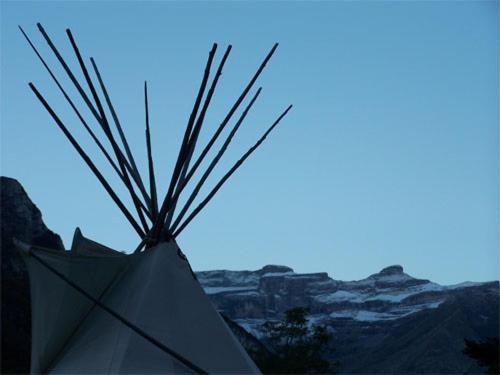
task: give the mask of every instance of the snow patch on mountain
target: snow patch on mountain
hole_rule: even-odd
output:
[[[467,282],[464,282],[452,285],[445,286],[445,288],[450,289],[456,289],[473,287],[478,286],[483,284],[485,283],[477,282],[465,281]]]
[[[205,287],[204,290],[206,294],[210,294],[227,293],[236,292],[247,291],[256,289],[257,288],[249,287]]]
[[[263,274],[261,277],[277,277],[285,276],[294,275],[296,274],[292,271],[288,271],[286,272],[271,272]]]
[[[445,300],[439,300],[431,303],[397,308],[391,310],[387,312],[381,312],[365,310],[353,310],[355,309],[337,311],[330,314],[330,318],[348,318],[360,321],[367,321],[390,320],[397,319],[414,313],[420,311],[424,309],[431,309],[436,308]]]
[[[313,296],[313,298],[319,302],[324,303],[335,303],[341,301],[362,302],[362,295],[359,293],[355,293],[343,290],[340,290],[333,293],[329,293]]]

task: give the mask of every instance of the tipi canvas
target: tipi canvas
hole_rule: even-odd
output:
[[[59,272],[98,298],[104,304],[141,330],[148,333],[191,363],[184,363],[150,342],[98,306],[47,269],[30,255],[25,257],[30,273],[33,312],[32,317],[32,343],[31,372],[36,373],[186,373],[194,372],[221,373],[258,373],[258,370],[220,316],[213,307],[194,276],[187,261],[174,241],[164,242],[148,251],[130,255],[120,254],[86,239],[77,230],[71,251],[63,252],[40,248],[29,248],[31,254],[35,254]]]

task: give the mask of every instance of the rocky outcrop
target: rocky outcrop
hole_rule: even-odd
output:
[[[24,275],[24,264],[14,247],[12,241],[14,237],[26,243],[57,249],[64,249],[61,238],[56,234],[47,228],[42,219],[41,212],[32,202],[22,186],[17,180],[2,176],[0,179],[1,211],[2,272],[8,272],[8,276],[20,275]]]
[[[13,238],[32,244],[57,249],[64,249],[60,237],[48,229],[43,222],[41,212],[31,201],[20,183],[14,179],[0,176],[1,212],[0,224],[1,230],[1,244],[2,316],[2,373],[23,372],[29,371],[30,337],[30,298],[27,271],[19,253],[13,244]]]
[[[404,273],[403,271],[403,267],[400,265],[392,265],[394,266],[390,266],[383,269],[378,273],[381,275],[400,275]]]

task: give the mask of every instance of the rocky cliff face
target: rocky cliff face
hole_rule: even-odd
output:
[[[298,306],[308,307],[311,313],[310,322],[327,325],[334,331],[337,348],[337,359],[343,363],[342,371],[354,373],[434,373],[438,372],[451,373],[474,372],[481,371],[474,362],[462,354],[464,338],[477,339],[489,336],[498,336],[499,324],[499,303],[500,289],[498,281],[487,283],[467,283],[445,286],[423,279],[414,278],[404,272],[403,267],[396,265],[385,268],[379,272],[359,281],[344,281],[331,279],[326,273],[298,274],[288,267],[270,265],[256,271],[206,271],[197,273],[198,279],[217,308],[258,338],[262,335],[262,324],[267,320],[281,319],[287,309]]]
[[[48,229],[43,222],[40,211],[31,201],[22,186],[14,179],[0,176],[1,214],[0,222],[1,226],[1,244],[2,316],[2,373],[8,372],[27,372],[29,364],[30,342],[30,311],[29,288],[26,267],[13,243],[13,237],[24,242],[56,249],[64,249],[60,237]]]
[[[427,280],[414,278],[405,273],[402,267],[398,265],[388,267],[362,280],[346,282],[330,278],[327,273],[297,274],[290,267],[269,265],[257,271],[212,271],[198,272],[197,276],[204,289],[218,308],[228,314],[232,319],[240,320],[252,330],[248,323],[252,318],[256,321],[268,319],[279,319],[287,309],[297,306],[308,306],[314,319],[347,318],[360,321],[391,320],[397,319],[422,310],[436,308],[455,290],[483,285],[473,283],[450,286],[443,286]]]

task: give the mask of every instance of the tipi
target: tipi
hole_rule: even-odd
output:
[[[126,187],[134,205],[135,215],[129,210],[63,122],[33,84],[29,86],[67,138],[97,178],[140,237],[140,243],[134,251],[128,254],[111,249],[86,238],[76,229],[71,250],[64,252],[17,243],[23,254],[29,270],[32,305],[32,338],[31,373],[258,373],[257,368],[212,305],[203,291],[175,239],[290,110],[291,105],[283,112],[264,134],[234,165],[195,208],[189,211],[202,186],[220,159],[260,93],[260,87],[241,113],[224,141],[177,214],[175,210],[180,198],[202,162],[253,86],[277,47],[275,44],[196,159],[193,159],[198,138],[208,108],[231,48],[227,48],[206,91],[217,44],[211,49],[197,96],[189,118],[165,198],[160,203],[156,187],[150,137],[147,88],[144,84],[145,108],[145,127],[148,162],[149,190],[145,187],[110,97],[94,59],[90,59],[98,84],[92,79],[70,30],[66,31],[91,95],[86,92],[42,26],[38,23],[38,29],[103,132],[112,150],[110,154],[33,43],[21,27],[21,31],[84,127]],[[111,115],[119,140],[115,137],[105,106]]]

